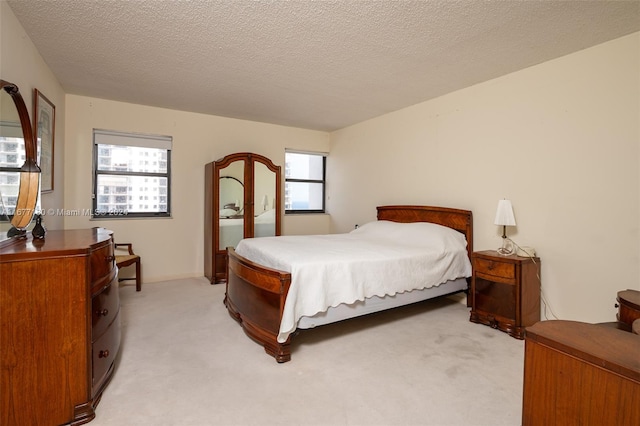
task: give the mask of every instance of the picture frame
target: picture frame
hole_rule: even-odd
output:
[[[38,89],[34,89],[34,135],[36,136],[38,149],[38,164],[41,170],[41,192],[52,192],[54,188],[54,153],[55,131],[55,105],[44,95]]]

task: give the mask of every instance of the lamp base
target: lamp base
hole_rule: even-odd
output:
[[[514,254],[515,250],[513,244],[510,240],[505,237],[503,237],[502,246],[496,250],[498,254],[506,256]]]
[[[7,236],[11,238],[18,239],[25,238],[27,237],[26,228],[22,229],[17,228],[14,226],[12,226],[7,233]]]

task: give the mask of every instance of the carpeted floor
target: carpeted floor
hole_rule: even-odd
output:
[[[223,304],[224,285],[211,286],[205,278],[146,284],[138,294],[133,286],[121,286],[122,344],[115,373],[97,408],[97,417],[89,425],[181,425],[190,426],[225,425],[519,425],[521,421],[523,360],[524,343],[492,328],[468,322],[469,310],[462,304],[447,298],[435,300],[301,332],[292,342],[292,361],[280,365],[244,334],[241,328],[228,314]]]

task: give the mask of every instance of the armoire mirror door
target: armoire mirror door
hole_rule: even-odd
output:
[[[228,247],[235,247],[244,236],[244,222],[246,207],[244,189],[245,175],[244,177],[245,163],[243,160],[236,160],[224,167],[217,168],[218,192],[217,200],[219,213],[218,218],[218,245],[219,251],[224,251]]]
[[[256,160],[254,163],[254,201],[253,205],[254,209],[253,220],[253,233],[254,237],[260,237],[275,236],[280,234],[276,226],[276,217],[278,210],[276,210],[276,202],[278,186],[276,179],[276,172],[272,170],[265,164]]]
[[[242,238],[249,238],[281,235],[281,178],[280,167],[264,156],[251,153],[238,153],[229,155],[205,166],[205,276],[213,283],[220,283],[226,281],[226,247],[235,247]]]

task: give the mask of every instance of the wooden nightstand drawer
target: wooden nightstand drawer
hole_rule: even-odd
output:
[[[506,263],[493,260],[486,259],[480,258],[474,258],[474,266],[476,273],[479,273],[496,277],[511,279],[515,279],[515,264],[511,263]]]

